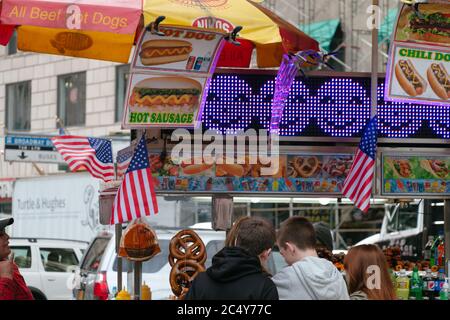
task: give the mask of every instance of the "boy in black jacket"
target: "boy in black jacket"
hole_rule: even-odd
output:
[[[272,225],[264,219],[252,217],[244,217],[237,221],[229,232],[226,242],[226,246],[213,257],[212,262],[212,266],[198,276],[193,282],[190,289],[184,300],[278,300],[278,293],[275,285],[266,271],[264,267],[269,257],[271,250],[275,243],[276,239],[275,231]]]

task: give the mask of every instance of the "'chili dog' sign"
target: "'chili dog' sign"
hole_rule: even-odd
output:
[[[449,104],[450,96],[450,4],[433,3],[419,5],[420,16],[408,6],[404,5],[400,12],[393,37],[394,41],[391,50],[388,71],[387,69],[385,100],[396,101],[403,101],[427,104]]]

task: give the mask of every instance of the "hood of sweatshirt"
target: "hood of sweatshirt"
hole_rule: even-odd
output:
[[[229,282],[234,281],[248,275],[263,272],[259,258],[250,254],[245,250],[238,247],[225,247],[214,256],[212,260],[212,266],[206,271],[209,276],[216,281],[221,282]]]
[[[336,267],[328,260],[316,257],[307,257],[285,268],[272,279],[279,289],[280,299],[302,299],[325,300],[348,300],[349,298],[345,281],[342,275]]]

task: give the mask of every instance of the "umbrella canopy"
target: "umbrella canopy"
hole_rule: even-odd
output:
[[[239,26],[243,27],[239,34],[242,45],[239,47],[226,43],[217,66],[249,67],[252,51],[255,46],[257,53],[257,61],[258,67],[278,67],[281,62],[283,53],[294,52],[311,49],[318,51],[319,47],[317,42],[294,26],[279,17],[269,10],[257,3],[262,1],[238,0],[144,0],[144,20],[146,25],[160,16],[166,17],[163,23],[224,30],[228,32],[232,31],[234,27]]]
[[[135,35],[142,12],[142,0],[112,0],[108,1],[88,0],[37,0],[2,0],[1,23],[5,25],[18,25],[18,46],[20,50],[105,60],[125,63],[128,62]]]
[[[13,25],[0,24],[0,45],[4,45],[3,46],[7,45],[12,35],[13,35],[15,26]],[[0,0],[0,13],[2,10],[2,1]]]
[[[260,0],[143,0],[112,0],[108,1],[84,0],[3,0],[0,18],[0,27],[11,29],[11,25],[18,25],[18,48],[23,51],[29,51],[121,62],[128,62],[134,39],[143,26],[139,24],[142,12],[146,26],[160,16],[165,16],[164,24],[224,30],[230,32],[237,26],[243,26],[238,39],[242,46],[238,46],[226,42],[217,66],[228,67],[249,67],[253,51],[256,47],[258,67],[279,67],[284,53],[306,50],[319,50],[319,45],[315,40],[259,4]],[[5,35],[3,42],[7,41]]]

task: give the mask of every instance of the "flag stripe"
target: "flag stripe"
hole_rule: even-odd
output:
[[[67,161],[69,166],[72,171],[76,171],[81,168],[84,167],[89,171],[92,173],[95,173],[101,176],[109,177],[113,177],[115,173],[108,171],[110,170],[98,170],[96,166],[95,166],[91,163],[87,161],[73,161],[69,162]]]
[[[106,165],[97,159],[96,155],[91,153],[92,154],[81,155],[77,154],[69,155],[62,155],[65,161],[78,160],[95,163],[98,168],[102,170],[109,170],[110,172],[111,166],[111,165],[104,166]]]
[[[156,215],[159,211],[159,209],[157,203],[155,193],[156,195],[154,188],[153,179],[150,168],[147,171],[147,175],[150,182],[151,196],[153,207],[153,209]]]
[[[92,176],[99,178],[105,181],[110,181],[114,179],[115,172],[112,160],[112,146],[110,141],[101,139],[67,135],[69,136],[56,136],[51,139],[56,149],[62,156],[64,160],[72,171],[76,171],[83,168],[90,172]]]
[[[367,177],[363,184],[360,188],[358,194],[357,192],[353,198],[354,200],[355,198],[355,203],[360,203],[365,201],[366,197],[368,192],[371,192],[372,184],[371,185],[370,175],[374,173],[371,171],[369,171],[367,175]]]
[[[144,200],[145,195],[145,191],[141,184],[142,170],[138,170],[140,171],[136,171],[136,173],[133,178],[134,178],[134,182],[133,182],[136,187],[136,193],[135,197],[137,200],[139,204],[139,214],[141,217],[147,215],[148,211],[147,212],[146,207],[147,203]]]
[[[120,211],[121,221],[124,222],[128,221],[130,220],[126,212],[127,211],[126,209],[124,197],[124,193],[125,185],[122,185],[120,191],[119,189],[120,195],[119,193],[120,201]]]
[[[343,195],[347,197],[354,202],[355,206],[366,213],[370,207],[370,199],[372,191],[373,178],[376,164],[375,157],[376,159],[377,123],[376,115],[369,123],[365,129],[354,159],[353,163],[343,185],[342,190]]]
[[[125,160],[128,162],[126,171],[120,187],[116,195],[117,201],[114,202],[114,212],[112,215],[111,224],[122,223],[138,218],[151,215],[156,214],[158,210],[149,161],[145,138],[141,137],[140,141],[135,150],[131,160]],[[123,164],[119,167],[126,167]]]
[[[72,159],[70,158],[66,159],[62,158],[67,162],[70,167],[74,167],[73,171],[74,170],[76,170],[78,165],[86,165],[96,171],[100,174],[104,174],[106,176],[113,176],[115,172],[111,172],[110,168],[101,168],[96,160],[89,161],[84,159]]]
[[[131,211],[133,214],[133,218],[135,219],[140,217],[141,216],[140,203],[137,197],[137,192],[135,184],[135,180],[138,173],[138,172],[135,171],[131,173],[133,174],[128,175],[127,177],[129,181],[129,197],[131,205]]]
[[[129,180],[129,176],[128,174],[125,178],[124,191],[126,191],[122,193],[122,197],[124,202],[125,208],[125,213],[127,216],[127,221],[133,220],[133,216],[132,212],[133,208],[130,205],[129,199],[129,195],[130,193],[128,188]]]
[[[151,211],[155,214],[159,213],[158,212],[158,208],[154,189],[153,179],[152,174],[150,169],[147,169],[144,173],[145,180],[144,178],[145,189],[147,194],[147,198],[149,202],[149,207]]]
[[[115,197],[113,206],[112,215],[110,220],[110,224],[114,224],[114,221],[116,221],[120,222],[119,216],[118,214],[118,210],[114,210],[114,208],[118,208],[119,197]]]
[[[361,157],[361,152],[358,150],[357,154],[347,177],[344,183],[345,185],[344,192],[347,193],[351,194],[355,188],[354,181],[355,183],[356,177],[360,172],[359,170],[362,164]]]
[[[355,187],[352,193],[349,192],[352,198],[356,197],[356,195],[360,192],[360,188],[369,177],[367,175],[368,171],[370,171],[371,164],[371,160],[364,159],[360,170],[355,178],[349,183],[352,183]]]

